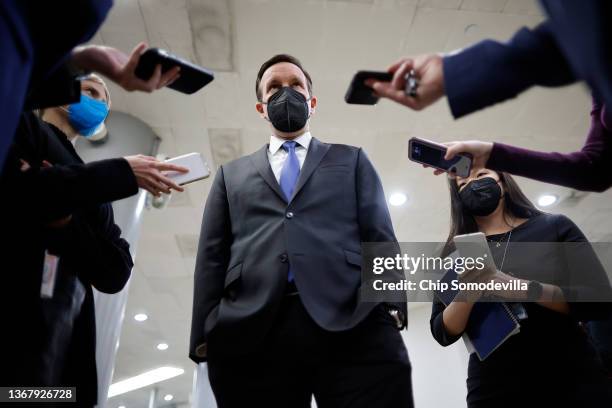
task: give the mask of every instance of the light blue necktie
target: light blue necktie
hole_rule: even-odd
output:
[[[287,141],[283,143],[282,147],[288,154],[281,171],[279,185],[288,202],[291,200],[300,172],[300,168],[299,161],[295,152],[296,145],[296,141]],[[288,279],[289,282],[293,281],[294,277],[290,267],[289,266]]]

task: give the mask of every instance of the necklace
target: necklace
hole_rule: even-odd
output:
[[[506,237],[507,236],[511,233],[511,230],[509,230],[497,241],[496,242],[496,247],[499,248]]]
[[[503,270],[503,265],[504,265],[507,252],[508,248],[511,238],[514,227],[513,225],[510,225],[511,229],[508,231],[497,241],[491,240],[496,243],[495,244],[496,248],[499,248],[506,237],[507,236],[508,238],[506,242],[506,243],[502,257],[501,263],[499,269],[499,270]]]
[[[508,240],[506,241],[506,245],[504,251],[501,264],[499,269],[502,270],[503,270],[503,266],[505,261],[506,255],[511,238],[512,232],[512,228],[509,232]],[[497,244],[498,248],[500,246],[500,242],[498,242]]]

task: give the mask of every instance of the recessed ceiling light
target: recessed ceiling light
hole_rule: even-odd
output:
[[[144,313],[139,313],[135,315],[134,314],[134,319],[139,322],[143,322],[147,320],[148,319],[148,315]]]
[[[542,207],[550,206],[551,205],[555,203],[558,199],[559,198],[555,195],[549,194],[543,194],[545,195],[541,195],[538,199],[538,205]]]
[[[172,394],[168,394],[164,396],[164,400],[167,401],[171,401],[173,399],[173,395]]]
[[[126,408],[126,406],[124,405],[120,405],[116,408]]]
[[[397,192],[390,195],[389,199],[389,203],[394,206],[399,206],[403,204],[407,201],[407,198],[405,194]]]
[[[155,347],[159,350],[162,351],[167,350],[169,346],[168,345],[167,343],[160,343]]]
[[[155,369],[138,375],[115,383],[109,387],[108,398],[109,398],[157,383],[163,381],[173,378],[184,373],[184,370],[180,368],[166,366],[164,367],[160,367]]]

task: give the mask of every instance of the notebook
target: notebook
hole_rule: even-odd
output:
[[[466,346],[470,352],[475,352],[480,360],[483,361],[512,336],[519,333],[520,329],[520,325],[517,317],[509,305],[503,302],[477,302],[473,307],[463,337]],[[457,291],[448,290],[444,292],[435,294],[447,306],[457,294]],[[450,284],[452,280],[457,279],[457,275],[453,270],[449,270],[440,281]]]

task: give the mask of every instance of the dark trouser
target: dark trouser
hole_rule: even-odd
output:
[[[262,345],[254,352],[247,355],[229,355],[214,352],[218,347],[222,347],[223,339],[209,338],[209,377],[219,408],[258,406],[290,408],[310,407],[313,394],[319,408],[338,408],[349,407],[406,408],[413,407],[411,379],[411,367],[403,341],[392,317],[380,306],[374,309],[370,315],[354,329],[341,332],[329,332],[322,329],[310,318],[297,295],[286,297],[276,322]]]

